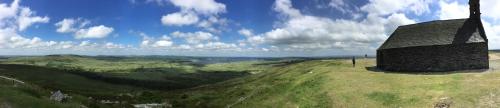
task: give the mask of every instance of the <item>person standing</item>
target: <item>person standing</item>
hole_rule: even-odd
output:
[[[352,63],[353,67],[355,67],[356,61],[355,62],[355,57],[353,55],[352,59]]]

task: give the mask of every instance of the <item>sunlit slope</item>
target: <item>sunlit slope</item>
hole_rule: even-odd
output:
[[[41,56],[13,57],[8,59],[0,60],[0,63],[5,64],[15,64],[32,65],[48,67],[63,68],[80,68],[85,70],[89,70],[95,72],[127,73],[134,72],[139,68],[144,69],[159,69],[168,68],[180,70],[184,72],[193,72],[196,70],[193,70],[194,66],[183,64],[185,61],[173,59],[160,59],[140,57],[99,57],[89,56],[67,55],[50,55],[48,56]]]
[[[199,87],[190,92],[180,94],[175,96],[176,101],[171,102],[175,105],[185,107],[294,107],[413,107],[417,108],[426,107],[433,107],[437,104],[450,104],[455,107],[491,107],[500,106],[500,72],[496,68],[500,61],[494,60],[491,61],[492,69],[485,71],[468,71],[437,73],[391,73],[375,70],[374,71],[375,59],[358,59],[356,67],[352,67],[350,60],[315,60],[282,66],[278,66],[264,72],[250,76],[231,80],[209,86]]]

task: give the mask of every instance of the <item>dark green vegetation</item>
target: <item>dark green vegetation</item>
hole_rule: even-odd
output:
[[[413,107],[417,108],[431,107],[443,101],[451,103],[451,107],[495,107],[500,106],[500,92],[498,67],[500,68],[499,53],[492,53],[490,57],[490,70],[435,73],[397,73],[380,71],[372,68],[375,64],[375,60],[370,58],[357,60],[357,66],[353,68],[349,59],[313,58],[234,58],[234,63],[228,58],[166,57],[100,57],[76,56],[72,55],[36,57],[16,57],[0,60],[0,75],[18,79],[27,83],[14,86],[11,81],[0,78],[0,107],[6,106],[21,108],[33,106],[50,108],[87,106],[92,108],[105,107],[130,107],[134,104],[151,103],[164,103],[169,106],[178,107],[274,107],[309,107],[313,108],[336,107]],[[50,92],[59,90],[74,97],[67,102],[59,103],[48,100]],[[102,103],[103,99],[119,103]],[[219,63],[209,62],[204,60],[223,61]]]
[[[181,91],[185,89],[203,85],[215,83],[231,79],[245,76],[262,71],[267,66],[251,66],[258,61],[247,61],[251,58],[235,58],[235,61],[245,61],[237,64],[229,63],[231,59],[225,58],[213,58],[209,59],[223,62],[216,64],[203,60],[209,58],[169,57],[159,57],[155,56],[149,57],[105,57],[99,56],[95,57],[70,55],[51,55],[49,56],[19,57],[12,57],[1,60],[0,71],[0,76],[4,76],[14,78],[36,86],[48,92],[53,91],[60,90],[64,93],[68,93],[72,96],[81,96],[85,97],[84,101],[88,101],[84,106],[115,107],[131,107],[132,104],[149,103],[162,103],[166,102],[167,97],[171,91],[176,90]],[[119,104],[102,104],[102,100],[119,101]],[[7,98],[5,103],[12,103],[11,99]],[[39,99],[51,102],[46,99],[36,95]],[[43,96],[48,97],[51,93],[44,93]],[[14,86],[8,89],[16,89]]]
[[[12,107],[17,108],[28,108],[30,107],[37,106],[41,108],[46,108],[67,107],[77,107],[80,105],[73,101],[62,104],[60,103],[56,103],[52,102],[47,99],[50,94],[50,92],[38,87],[34,85],[15,84],[8,80],[0,79],[0,107],[3,108],[8,108]]]

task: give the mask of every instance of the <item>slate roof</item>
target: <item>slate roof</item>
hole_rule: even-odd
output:
[[[382,49],[401,48],[405,47],[426,46],[442,45],[457,44],[472,43],[483,42],[487,42],[486,36],[480,20],[476,20],[467,18],[467,19],[440,20],[400,26],[391,35],[379,48],[379,50]]]

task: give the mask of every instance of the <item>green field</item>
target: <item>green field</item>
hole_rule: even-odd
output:
[[[47,107],[74,107],[80,105],[94,107],[132,107],[131,104],[148,103],[166,103],[175,107],[247,107],[251,108],[260,107],[307,107],[311,108],[332,107],[378,107],[382,108],[393,107],[416,108],[433,107],[437,104],[446,104],[452,107],[500,107],[500,69],[500,59],[497,58],[500,54],[492,51],[489,70],[479,70],[430,73],[415,73],[409,72],[403,73],[382,71],[375,69],[375,59],[369,58],[358,59],[357,66],[353,68],[349,59],[291,59],[285,58],[266,60],[252,60],[216,63],[201,63],[189,62],[194,58],[171,59],[150,59],[138,57],[125,57],[117,59],[104,59],[96,57],[62,56],[38,57],[15,57],[2,60],[0,67],[0,75],[6,76],[25,81],[26,85],[15,87],[7,81],[0,79],[0,106],[4,105],[23,108],[19,105]],[[62,103],[51,102],[48,98],[50,91],[60,90],[75,97],[68,102]],[[98,100],[112,100],[123,101],[119,104],[107,104],[99,103]],[[51,62],[58,62],[58,65],[47,65]],[[30,100],[28,102],[17,100]]]

